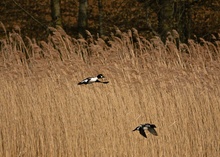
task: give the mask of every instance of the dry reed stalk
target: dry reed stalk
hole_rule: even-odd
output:
[[[16,62],[12,57],[22,50],[26,49],[29,55],[38,51],[34,48],[31,54],[30,47],[38,43],[30,40],[28,46],[20,44],[13,40],[2,47],[1,52],[5,53],[3,61],[8,62],[7,67],[0,69],[0,102],[1,106],[0,113],[0,156],[199,156],[218,156],[220,152],[219,131],[220,120],[218,115],[220,114],[219,100],[220,90],[219,86],[220,74],[218,60],[207,58],[206,50],[201,46],[193,42],[189,45],[190,55],[190,66],[185,66],[186,61],[178,50],[170,55],[158,37],[150,41],[150,49],[141,49],[142,54],[134,55],[140,49],[127,42],[127,38],[114,38],[112,47],[102,51],[104,57],[88,54],[88,44],[85,39],[72,40],[65,38],[54,30],[55,34],[49,38],[48,42],[40,42],[40,46],[45,57],[38,61],[34,58],[29,64],[19,63],[22,57],[18,54]],[[139,134],[133,133],[132,129],[139,124],[147,122],[155,123],[160,136],[156,137],[149,135],[147,139],[142,138]],[[92,76],[101,72],[106,76],[110,84],[94,84],[82,86],[77,86],[77,82],[86,76]],[[60,56],[58,50],[62,50],[63,61],[55,58]],[[12,52],[7,55],[6,50]],[[79,56],[75,56],[74,50]],[[70,51],[71,47],[75,49]]]
[[[135,72],[131,69],[122,70],[125,65],[115,66],[115,71],[112,75],[110,71],[106,71],[104,75],[111,76],[111,84],[105,85],[99,84],[88,86],[77,86],[72,82],[77,82],[77,76],[64,78],[60,71],[40,79],[36,80],[28,79],[20,79],[11,81],[1,80],[0,83],[4,90],[1,94],[2,111],[9,111],[9,107],[11,112],[2,112],[1,117],[2,138],[3,136],[2,144],[1,155],[7,154],[6,148],[11,150],[8,155],[13,156],[20,154],[24,156],[32,156],[37,154],[43,156],[57,155],[64,156],[91,156],[96,155],[101,156],[105,155],[112,156],[125,155],[125,156],[148,155],[160,156],[175,155],[200,156],[206,154],[213,155],[217,155],[219,143],[211,141],[219,138],[219,134],[211,134],[213,127],[218,131],[217,127],[219,122],[218,116],[220,109],[218,103],[219,88],[212,90],[204,87],[202,83],[207,78],[199,78],[195,80],[194,75],[189,79],[192,83],[186,81],[179,70],[178,75],[171,71],[162,71],[157,68],[158,72],[155,76],[152,72],[144,72],[140,78],[140,70]],[[138,124],[146,121],[157,123],[159,135],[157,138],[149,135],[147,141],[137,134],[130,131]],[[212,83],[207,83],[208,87],[215,87],[215,81]],[[208,128],[203,127],[204,124],[210,124]],[[55,65],[54,70],[60,68]],[[6,99],[9,95],[12,99]],[[82,75],[83,71],[77,74]],[[196,73],[195,77],[200,77]],[[172,74],[176,77],[174,80]],[[158,83],[154,82],[158,79]],[[9,141],[17,141],[13,143]]]
[[[5,39],[8,40],[9,38],[7,32],[7,31],[4,24],[0,21],[0,24],[5,34]]]

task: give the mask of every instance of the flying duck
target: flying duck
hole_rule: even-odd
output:
[[[89,77],[85,79],[78,83],[78,85],[86,84],[90,84],[95,82],[102,83],[106,84],[110,82],[103,82],[98,79],[106,78],[103,76],[105,75],[100,74],[95,77]]]
[[[138,130],[140,134],[146,138],[147,138],[146,134],[144,130],[147,130],[152,134],[156,136],[158,136],[158,135],[155,129],[153,129],[157,127],[153,124],[145,123],[147,124],[142,124],[137,127],[132,131],[134,131]]]

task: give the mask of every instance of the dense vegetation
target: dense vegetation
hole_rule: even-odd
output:
[[[140,34],[151,39],[152,35],[152,29],[158,32],[158,14],[160,7],[156,1],[145,0],[145,3],[141,3],[136,0],[115,0],[113,1],[102,1],[103,5],[103,26],[105,35],[110,35],[114,25],[118,26],[121,30],[126,31],[133,27],[139,30]],[[3,22],[7,30],[11,31],[19,26],[22,31],[22,36],[28,36],[32,38],[42,39],[46,39],[48,35],[47,26],[52,26],[51,18],[50,1],[46,0],[31,1],[29,0],[24,0],[21,2],[17,2],[24,10],[19,7],[12,1],[0,1],[0,8],[1,12],[0,16],[1,22]],[[217,0],[208,0],[204,1],[198,0],[190,5],[189,11],[191,16],[189,22],[191,33],[201,37],[208,38],[213,33],[218,33],[220,28],[219,24],[220,14],[220,2]],[[78,1],[66,0],[61,2],[61,10],[64,30],[70,35],[76,37],[77,33]],[[95,34],[98,32],[98,5],[96,0],[89,0],[88,3],[88,30]],[[180,10],[180,12],[176,11],[174,14],[174,19],[172,24],[176,30],[180,24],[181,25],[187,21],[181,20],[183,12],[185,6],[184,1],[175,1],[176,8]],[[0,29],[0,36],[4,36],[4,30]],[[25,12],[26,10],[30,15]],[[32,15],[35,19],[31,18]],[[40,22],[39,24],[36,20]]]
[[[0,113],[0,156],[88,156],[192,156],[196,157],[207,156],[218,156],[220,152],[219,132],[220,98],[220,66],[219,62],[220,56],[220,46],[218,41],[211,43],[201,39],[200,43],[190,40],[189,45],[181,44],[179,51],[174,43],[170,42],[164,45],[157,36],[149,40],[142,38],[137,42],[130,38],[130,33],[123,33],[122,39],[113,35],[109,41],[110,47],[100,38],[96,38],[87,31],[88,38],[75,39],[66,34],[61,28],[50,28],[51,34],[46,41],[36,41],[27,37],[23,39],[17,32],[11,32],[1,40],[0,54],[0,102],[1,106]],[[156,124],[159,137],[148,135],[147,139],[132,131],[138,124],[147,122]],[[84,78],[98,74],[102,72],[110,83],[80,86],[76,84]],[[137,33],[136,39],[140,39]],[[28,41],[25,45],[24,39]]]

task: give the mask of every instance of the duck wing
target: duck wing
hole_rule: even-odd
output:
[[[154,128],[150,127],[149,126],[148,130],[150,133],[156,136],[158,136],[158,134]]]
[[[78,85],[84,84],[88,84],[91,79],[91,77],[89,77],[85,79],[78,83]]]
[[[101,83],[105,84],[108,84],[110,82],[108,81],[106,81]]]
[[[143,128],[140,128],[139,131],[140,134],[146,138],[147,138],[146,134]]]

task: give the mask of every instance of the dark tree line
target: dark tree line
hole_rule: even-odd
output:
[[[78,17],[78,31],[81,35],[85,35],[85,31],[87,28],[88,23],[87,22],[87,9],[88,7],[87,0],[79,0],[79,4]],[[54,27],[61,26],[62,28],[62,23],[60,7],[61,0],[52,0],[50,1],[51,7],[51,12],[52,22]],[[101,4],[101,0],[99,0],[99,4]]]
[[[164,41],[165,42],[168,33],[173,31],[174,29],[178,31],[183,42],[187,42],[187,40],[191,35],[190,25],[191,23],[191,14],[190,9],[191,5],[200,1],[202,0],[136,0],[139,2],[146,5],[142,5],[148,9],[149,7],[158,6],[156,9],[159,9],[158,16],[158,30],[157,30],[163,42]],[[88,11],[87,13],[88,7],[88,1],[86,0],[78,0],[79,4],[78,13],[78,33],[79,33],[84,36],[85,34],[85,30],[88,29]],[[60,0],[51,0],[51,5],[52,17],[53,23],[55,27],[60,26],[62,26],[62,22],[60,8]],[[102,2],[101,0],[97,0],[98,7],[99,13],[99,34],[102,35],[103,33],[103,29],[102,24],[103,26],[102,11]]]
[[[138,2],[146,4],[144,6],[144,7],[153,6],[151,5],[159,6],[153,9],[159,9],[158,16],[158,32],[161,37],[162,41],[166,42],[165,41],[167,36],[167,33],[172,32],[173,29],[178,30],[178,31],[183,42],[187,42],[188,38],[191,36],[191,32],[190,28],[191,24],[191,5],[196,4],[194,3],[198,3],[202,0],[137,0]]]

